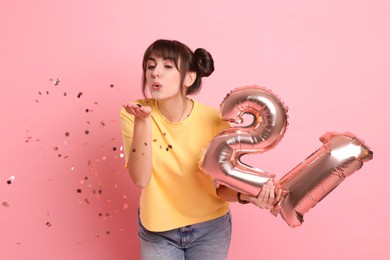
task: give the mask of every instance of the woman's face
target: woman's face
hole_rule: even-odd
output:
[[[181,77],[180,73],[176,67],[174,61],[155,56],[156,55],[151,55],[147,61],[145,74],[146,78],[146,83],[153,98],[157,100],[161,100],[173,98],[181,97],[181,90],[180,83]]]

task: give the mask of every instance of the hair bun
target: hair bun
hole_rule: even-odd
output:
[[[214,62],[212,57],[210,53],[204,49],[203,48],[199,48],[195,50],[194,54],[198,61],[198,72],[200,75],[200,77],[207,77],[212,74],[212,73],[214,70]]]

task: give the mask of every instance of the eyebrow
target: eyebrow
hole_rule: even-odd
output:
[[[146,60],[149,61],[150,60],[156,62],[156,59],[152,57],[150,57]],[[171,58],[161,58],[164,60],[168,60],[173,62],[174,60]]]

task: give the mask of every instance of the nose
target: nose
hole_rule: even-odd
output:
[[[161,77],[162,72],[161,68],[157,65],[152,72],[152,76],[155,77]]]

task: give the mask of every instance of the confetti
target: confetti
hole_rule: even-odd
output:
[[[123,202],[118,204],[114,204],[115,200],[112,196],[111,190],[105,189],[95,183],[96,177],[99,178],[101,174],[100,170],[109,165],[109,167],[116,166],[114,160],[125,157],[123,150],[123,146],[114,144],[119,139],[115,136],[106,136],[106,138],[100,138],[101,145],[97,144],[96,147],[100,147],[101,151],[91,151],[90,144],[85,138],[91,138],[97,135],[104,137],[106,135],[100,135],[99,131],[106,130],[113,130],[108,128],[117,127],[119,121],[101,116],[105,114],[98,114],[106,111],[101,109],[107,102],[103,103],[97,96],[91,97],[95,100],[87,100],[90,96],[89,93],[79,90],[61,89],[53,86],[57,86],[62,83],[61,88],[66,87],[60,78],[52,78],[49,82],[49,87],[35,91],[35,102],[41,105],[46,105],[45,110],[50,111],[60,108],[61,112],[66,113],[66,117],[72,113],[72,118],[84,124],[76,124],[66,125],[63,121],[62,130],[59,129],[60,139],[51,144],[47,142],[49,136],[45,136],[40,139],[30,134],[30,130],[26,135],[25,142],[32,146],[34,140],[41,143],[34,143],[43,151],[47,149],[57,157],[63,159],[69,158],[69,165],[64,165],[66,172],[84,172],[79,179],[78,186],[68,189],[68,192],[76,192],[79,196],[74,203],[89,204],[93,205],[96,200],[100,200],[99,203],[110,204],[111,207],[118,207],[107,210],[99,209],[96,213],[100,217],[105,219],[114,217],[116,212],[117,213],[128,208],[128,204]],[[77,154],[89,154],[94,157],[84,159],[85,163],[81,166],[70,160],[78,157]],[[60,104],[56,102],[43,102],[48,98],[62,100],[69,103],[64,105],[61,102],[61,107],[52,104]],[[95,232],[99,238],[105,233],[110,235],[112,231],[104,229],[99,232]],[[54,226],[49,216],[43,222],[48,227]],[[118,88],[113,84],[108,84],[106,92],[113,92],[108,88]],[[112,173],[121,174],[123,170],[118,170],[114,167]],[[12,184],[15,178],[12,175],[6,183]],[[3,207],[10,207],[6,201],[0,202]],[[46,180],[51,181],[55,181],[54,176],[49,176]],[[115,184],[115,189],[120,190],[121,184]],[[107,153],[107,149],[112,149],[113,152]],[[122,200],[121,195],[115,199]],[[72,104],[76,101],[81,102],[78,104]],[[152,144],[144,143],[145,147]],[[34,104],[34,98],[29,102]],[[72,138],[67,138],[70,137],[70,132],[72,132]],[[142,152],[141,148],[136,152]],[[63,107],[69,108],[64,111]],[[107,96],[103,96],[105,101]],[[112,182],[111,188],[114,189]],[[89,150],[80,150],[85,148]]]
[[[9,208],[9,206],[10,206],[8,202],[4,201],[4,203],[3,201],[1,205],[7,208]]]
[[[15,178],[14,176],[10,176],[8,180],[7,181],[8,186],[9,185],[13,182],[14,182]]]
[[[56,78],[58,79],[53,80],[55,79],[51,79],[49,80],[54,82],[52,83],[56,86],[58,86],[60,84],[61,80],[61,79]]]

